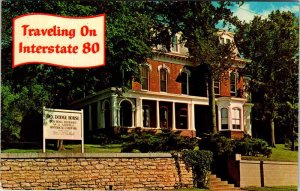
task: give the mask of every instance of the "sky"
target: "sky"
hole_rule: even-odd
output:
[[[265,2],[251,1],[246,1],[242,6],[238,7],[239,6],[235,6],[232,8],[232,12],[233,10],[235,16],[237,16],[240,20],[248,22],[254,18],[254,16],[261,16],[265,19],[269,13],[274,10],[286,11],[290,11],[294,13],[298,18],[299,16],[299,2],[297,1],[284,2],[284,1],[280,2],[276,2],[268,1],[270,2],[263,1]]]

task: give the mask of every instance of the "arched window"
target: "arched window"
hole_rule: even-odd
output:
[[[167,70],[165,68],[161,68],[160,71],[160,91],[163,92],[167,92]]]
[[[187,129],[188,124],[188,120],[187,117],[188,117],[188,113],[186,108],[183,108],[179,110],[178,115],[178,121],[177,128],[182,129]]]
[[[161,107],[160,108],[160,112],[159,110],[160,114],[160,127],[163,128],[168,128],[168,108],[164,106],[163,106]]]
[[[231,96],[236,96],[236,73],[232,72],[230,74],[230,90]]]
[[[241,129],[241,109],[237,108],[233,108],[232,111],[232,128],[235,129]]]
[[[228,109],[226,108],[222,108],[221,111],[221,129],[228,129]]]
[[[141,80],[142,90],[149,90],[149,66],[145,65],[147,66],[143,66],[141,69]]]
[[[150,127],[150,106],[148,105],[143,105],[143,112],[142,110],[143,114],[143,127]]]
[[[131,127],[132,125],[132,106],[130,102],[125,100],[126,101],[122,101],[120,105],[120,125],[124,127]]]
[[[172,42],[171,51],[176,52],[178,52],[178,38],[175,34],[172,38]]]

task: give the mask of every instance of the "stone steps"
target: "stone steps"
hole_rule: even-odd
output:
[[[228,181],[223,181],[215,175],[213,174],[209,176],[209,189],[212,191],[243,191],[240,188],[236,187],[234,187],[234,184],[229,184]]]

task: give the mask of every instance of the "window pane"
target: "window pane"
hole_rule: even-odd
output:
[[[160,72],[160,91],[165,92],[167,92],[167,74],[166,69],[161,69]]]
[[[230,89],[231,95],[235,95],[236,91],[236,76],[234,72],[231,72],[230,77]]]
[[[232,113],[232,128],[235,129],[241,129],[241,110],[238,108],[233,108]]]
[[[149,78],[149,68],[148,66],[144,66],[141,71],[142,83],[141,81],[142,85],[142,89],[144,90],[148,90]]]
[[[174,51],[178,52],[176,51],[178,51],[178,47],[177,43],[178,45],[178,40],[176,35],[175,34],[172,38],[172,46],[171,50]]]
[[[222,108],[221,111],[221,129],[228,129],[228,109],[226,108]]]
[[[218,81],[214,81],[214,91],[216,95],[219,95],[220,93],[220,82]]]

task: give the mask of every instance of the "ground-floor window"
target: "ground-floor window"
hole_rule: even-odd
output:
[[[228,129],[228,109],[226,108],[222,108],[221,111],[221,129]]]
[[[176,103],[175,105],[176,117],[175,116],[176,124],[176,128],[179,129],[188,129],[188,115],[187,104],[180,103]]]
[[[156,127],[156,101],[148,100],[142,100],[142,115],[143,127],[157,128]]]
[[[232,128],[235,129],[241,129],[241,110],[238,108],[233,108],[232,111]]]
[[[126,100],[125,100],[121,102],[120,107],[120,125],[124,127],[131,127],[132,125],[132,106],[130,102]]]
[[[159,102],[159,114],[160,128],[166,128],[171,129],[172,127],[172,103],[170,102]]]

